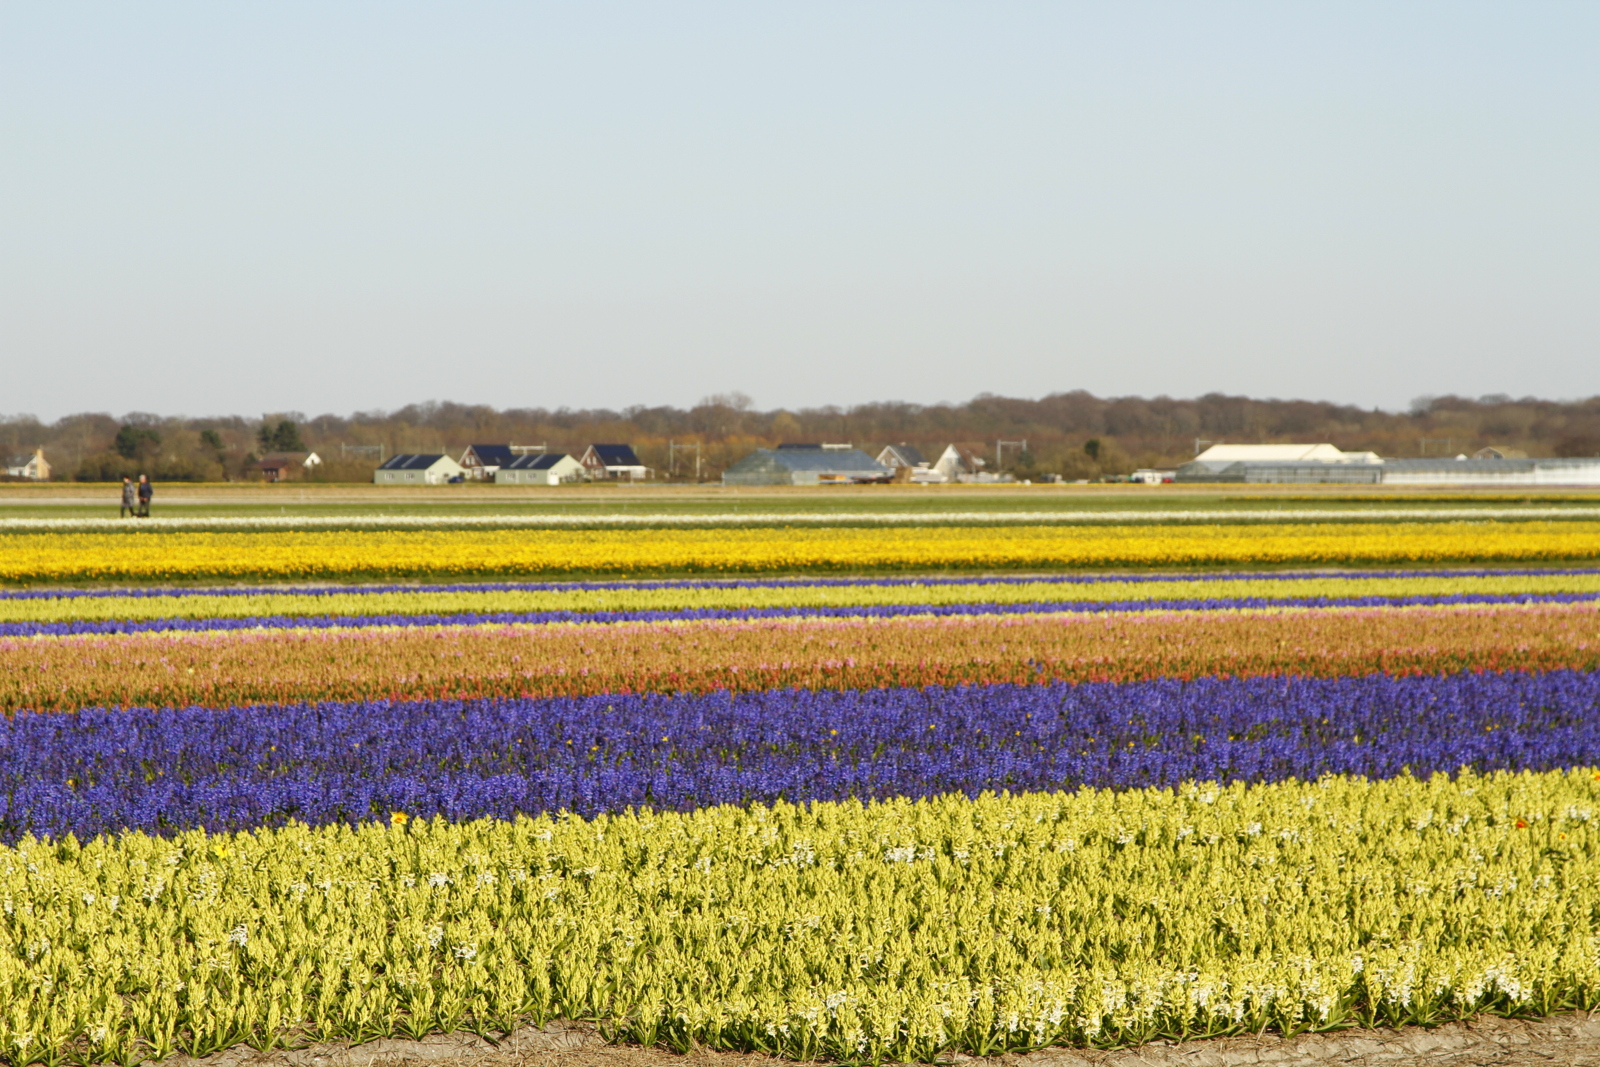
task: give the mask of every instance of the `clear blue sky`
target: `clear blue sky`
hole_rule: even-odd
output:
[[[347,412],[433,398],[516,406],[687,404],[708,393],[741,389],[763,407],[1059,392],[1192,396],[1212,390],[1399,407],[1420,393],[1600,394],[1600,3],[728,3],[36,3],[0,5],[0,413],[146,410],[167,413]]]

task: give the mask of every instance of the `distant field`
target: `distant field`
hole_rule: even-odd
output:
[[[161,484],[157,488],[153,514],[173,518],[255,518],[266,515],[311,517],[405,515],[420,516],[698,514],[867,512],[889,514],[1004,511],[1055,512],[1212,510],[1263,511],[1312,508],[1359,511],[1414,506],[1431,508],[1600,506],[1600,491],[1506,492],[1502,490],[1444,490],[1433,492],[1293,486],[1218,487],[1109,485],[896,486],[726,489],[720,486],[590,485],[549,489],[467,484],[420,489],[363,485]],[[117,486],[108,484],[56,483],[48,485],[0,484],[0,518],[100,518],[118,515]]]

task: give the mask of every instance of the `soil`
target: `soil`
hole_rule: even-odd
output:
[[[1511,1020],[1489,1017],[1431,1028],[1351,1030],[1286,1038],[1256,1035],[1177,1043],[1158,1042],[1132,1049],[1109,1051],[1056,1048],[986,1059],[958,1055],[951,1057],[952,1067],[1240,1067],[1258,1064],[1280,1067],[1525,1067],[1552,1065],[1600,1067],[1600,1013],[1579,1012],[1534,1020]],[[357,1046],[319,1045],[300,1050],[263,1053],[241,1046],[197,1060],[181,1055],[163,1061],[162,1067],[577,1067],[792,1067],[792,1062],[759,1055],[698,1050],[683,1056],[656,1048],[605,1044],[592,1026],[553,1023],[542,1029],[524,1028],[493,1044],[472,1034],[434,1035],[420,1041],[385,1039]]]

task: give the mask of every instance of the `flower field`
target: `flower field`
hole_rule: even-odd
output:
[[[0,638],[0,652],[12,666],[0,678],[0,709],[56,711],[101,706],[224,706],[275,702],[464,699],[831,688],[838,689],[1098,681],[1294,674],[1319,677],[1491,670],[1595,669],[1600,666],[1600,602],[1497,604],[1401,608],[1156,611],[1061,615],[1001,614],[588,624],[433,626],[135,633],[94,636]]]
[[[874,613],[997,611],[1132,610],[1282,605],[1349,606],[1600,597],[1600,573],[1570,570],[1250,574],[1079,576],[1004,578],[759,579],[661,582],[560,583],[228,589],[0,592],[0,635],[254,628],[258,627],[572,621],[603,616],[605,621],[663,621],[696,618],[744,618]]]
[[[1600,521],[1452,522],[1247,523],[1170,525],[872,526],[604,529],[374,530],[241,532],[7,533],[0,561],[0,583],[241,579],[304,580],[671,574],[764,574],[789,572],[982,570],[1281,564],[1353,564],[1581,560],[1600,557]]]
[[[679,528],[0,532],[0,577],[13,584],[203,581],[213,585],[9,589],[0,602],[0,1058],[11,1064],[120,1063],[249,1043],[261,1048],[467,1028],[489,1033],[556,1017],[595,1019],[614,1039],[873,1062],[1258,1030],[1442,1021],[1482,1012],[1545,1013],[1600,1001],[1600,523],[1520,522]],[[1323,571],[1212,571],[1205,568],[1313,564]]]

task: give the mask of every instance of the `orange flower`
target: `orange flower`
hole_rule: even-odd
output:
[[[1516,828],[1521,829],[1528,827],[1528,823],[1525,820],[1518,818],[1515,823]]]
[[[410,817],[405,813],[401,811],[393,811],[390,816],[391,825],[396,826],[403,826],[408,822]]]

